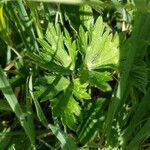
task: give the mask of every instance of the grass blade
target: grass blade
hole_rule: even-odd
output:
[[[30,114],[26,113],[23,112],[19,103],[10,85],[8,80],[5,75],[1,67],[0,68],[0,88],[2,91],[5,97],[11,108],[18,118],[21,124],[29,138],[32,144],[36,143],[35,142],[35,135],[33,127],[32,129],[29,123],[28,122],[28,118]]]

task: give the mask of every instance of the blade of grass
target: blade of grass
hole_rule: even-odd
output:
[[[27,31],[29,36],[31,37],[31,40],[34,44],[36,50],[39,51],[39,49],[36,38],[34,30],[32,26],[31,21],[26,10],[22,0],[18,1],[17,2],[17,6],[16,4],[17,7],[20,19],[21,19],[24,26],[24,27],[28,29]]]
[[[0,134],[0,149],[3,150],[7,149],[7,147],[9,144],[12,138],[11,134],[10,136],[9,134],[11,130],[10,128],[4,128],[2,132]]]
[[[142,140],[146,140],[149,136],[150,138],[150,119],[148,120],[147,121],[144,125],[136,135],[127,146],[126,149],[127,150],[131,150],[129,149],[135,150],[139,149],[139,145],[144,141]]]
[[[113,99],[108,112],[106,121],[105,126],[105,131],[109,140],[111,140],[110,136],[112,133],[112,123],[115,116],[119,110],[120,110],[127,99],[128,96],[130,92],[129,90],[130,80],[130,75],[132,72],[136,58],[138,58],[138,61],[142,61],[145,54],[146,49],[148,45],[148,41],[150,41],[149,31],[150,21],[150,17],[149,13],[145,12],[140,12],[142,11],[138,9],[135,16],[135,20],[133,32],[130,39],[122,46],[121,47],[120,60],[121,58],[120,68],[121,76],[118,88],[115,96]],[[141,75],[139,72],[139,77],[140,79]],[[139,1],[143,2],[141,0]],[[144,3],[146,2],[144,1],[143,1]]]
[[[42,27],[40,23],[40,20],[38,12],[39,13],[37,10],[37,5],[33,2],[27,2],[28,7],[30,8],[31,14],[34,24],[38,37],[38,38],[43,39]]]
[[[9,19],[13,22],[17,30],[18,28],[20,32],[18,32],[22,40],[22,42],[23,42],[26,49],[30,49],[30,47],[26,38],[26,36],[23,30],[23,26],[21,22],[19,16],[18,18],[17,12],[13,4],[12,6],[10,2],[9,4],[8,2],[7,7],[5,7],[5,12],[7,17],[12,19]],[[11,44],[8,45],[11,47],[13,47],[13,45]],[[11,39],[11,36],[10,37]]]
[[[33,146],[34,146],[35,142],[35,135],[34,130],[31,126],[28,121],[28,116],[31,114],[25,113],[23,112],[19,103],[10,85],[8,80],[5,75],[1,67],[0,68],[0,88],[2,91],[5,97],[11,108],[18,118],[20,122],[20,123],[24,129],[30,140]]]
[[[149,87],[145,96],[142,100],[140,104],[139,102],[137,109],[136,108],[135,113],[131,120],[129,125],[128,126],[128,127],[125,132],[124,137],[124,146],[126,146],[126,143],[130,140],[128,139],[132,139],[132,135],[136,128],[138,126],[142,119],[144,115],[148,113],[149,112],[150,104],[149,97],[150,99],[150,87]]]

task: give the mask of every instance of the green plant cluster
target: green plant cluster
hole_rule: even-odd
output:
[[[150,121],[149,117],[150,113],[150,86],[149,82],[150,78],[150,54],[149,50],[150,36],[150,15],[149,10],[150,4],[149,0],[78,0],[17,0],[13,1],[3,0],[0,3],[0,105],[0,150],[10,149],[17,150],[44,149],[57,150],[61,149],[66,150],[145,150],[150,148]]]

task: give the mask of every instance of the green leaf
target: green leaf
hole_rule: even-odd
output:
[[[84,55],[85,56],[86,55],[86,51],[88,42],[88,36],[87,31],[86,33],[81,25],[79,28],[79,40],[78,41],[79,45],[79,49],[83,56]]]
[[[58,116],[62,114],[67,107],[68,104],[72,95],[73,86],[72,83],[70,83],[67,88],[63,93],[59,95],[55,98],[52,100],[51,101],[53,109],[53,114],[54,116]]]
[[[75,79],[73,81],[74,86],[73,89],[73,93],[77,99],[78,98],[80,100],[87,99],[91,99],[91,97],[89,93],[87,92],[87,88],[88,84],[87,83],[81,84],[79,78]]]
[[[70,36],[68,31],[66,29],[64,30],[65,34],[65,41],[64,42],[66,46],[70,57],[71,57],[72,63],[70,67],[71,70],[74,70],[75,68],[77,56],[77,50],[76,41],[71,42],[73,41],[72,40]]]
[[[33,61],[34,59],[34,62],[38,64],[40,67],[54,73],[66,74],[64,75],[72,73],[71,72],[68,68],[64,68],[64,67],[59,65],[59,64],[56,63],[51,60],[51,55],[49,60],[45,59],[45,57],[39,55],[38,55],[34,53],[27,52],[27,54]],[[45,55],[49,57],[49,56],[48,54],[44,54],[44,56],[46,56]]]
[[[77,121],[76,117],[80,115],[81,108],[78,103],[73,97],[71,97],[67,105],[67,106],[64,111],[62,115],[62,122],[70,128],[75,131],[75,130],[77,126]]]
[[[34,97],[33,90],[32,76],[30,76],[29,85],[30,93],[35,105],[37,114],[38,117],[41,122],[46,128],[51,129],[51,130],[53,133],[58,139],[61,143],[61,145],[62,149],[66,150],[70,150],[71,149],[75,150],[77,149],[73,139],[63,132],[57,127],[50,124],[48,124],[48,122],[40,105],[36,98]]]
[[[48,42],[46,46],[46,40],[44,43],[44,40],[39,40],[41,45],[42,45],[43,48],[48,51],[51,56],[52,54],[52,57],[60,62],[61,62],[61,64],[65,67],[69,67],[71,64],[71,59],[69,55],[68,55],[66,50],[64,46],[64,39],[62,33],[61,33],[59,25],[57,24],[54,26],[53,24],[49,24],[46,32],[46,37],[45,37]]]
[[[83,42],[84,40],[86,41],[83,29],[81,26],[79,32],[80,37],[82,36],[84,37],[79,39],[82,41],[78,43],[83,44],[83,46],[81,46],[81,50],[86,54],[85,57],[85,62],[86,66],[89,70],[93,69],[97,69],[104,66],[115,65],[117,65],[119,60],[119,49],[118,51],[119,43],[119,38],[117,34],[116,34],[113,36],[109,27],[104,24],[102,19],[100,16],[96,21],[96,22],[92,29],[88,31],[88,35],[90,40],[89,44],[86,47],[85,44],[87,43]],[[90,36],[91,33],[91,38]],[[86,48],[86,52],[85,50]]]
[[[85,83],[87,82],[91,85],[96,87],[102,90],[103,91],[110,91],[111,89],[110,85],[107,83],[108,81],[112,80],[111,74],[108,72],[102,72],[94,71],[82,70],[80,73],[80,78],[81,82]]]
[[[64,77],[62,76],[49,75],[42,77],[37,80],[34,93],[38,100],[39,98],[41,101],[42,102],[46,100],[49,100],[53,98],[59,93],[64,90],[68,87],[70,81]]]

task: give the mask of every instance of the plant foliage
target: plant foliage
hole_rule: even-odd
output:
[[[128,150],[149,149],[150,129],[149,109],[150,87],[149,83],[150,77],[150,57],[149,46],[150,38],[149,29],[150,23],[149,4],[149,0],[134,0],[130,1],[116,0],[90,0],[86,1],[82,0],[15,0],[17,1],[2,0],[0,3],[0,43],[1,47],[0,54],[0,150],[11,149],[33,149],[72,150],[119,149]],[[23,148],[22,144],[26,145]]]

